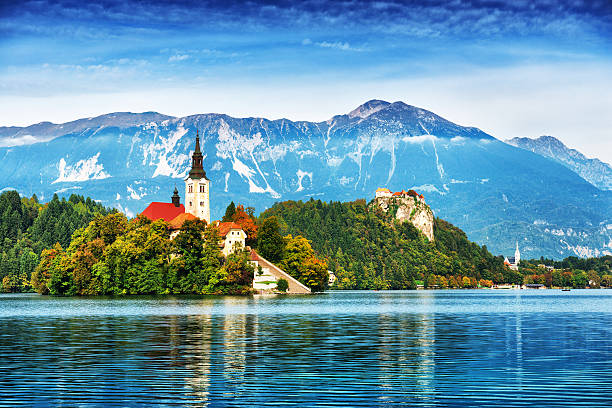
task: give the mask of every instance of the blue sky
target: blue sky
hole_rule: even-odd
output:
[[[350,110],[369,99],[401,100],[433,111],[459,124],[476,126],[501,139],[550,134],[587,154],[612,162],[612,4],[608,1],[430,1],[404,2],[322,1],[168,2],[146,1],[40,1],[1,3],[0,14],[0,125],[25,125],[45,120],[60,122],[116,111],[155,111],[180,116],[196,113],[221,112],[239,116],[285,117],[296,120],[322,120]]]

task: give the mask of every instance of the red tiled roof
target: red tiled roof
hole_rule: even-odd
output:
[[[234,222],[223,222],[218,224],[219,233],[221,237],[225,237],[230,230],[235,229],[242,229],[240,225]]]
[[[198,218],[190,213],[182,213],[177,216],[169,222],[169,228],[173,230],[177,230],[181,228],[183,224],[186,220],[194,220]]]
[[[153,202],[140,214],[154,221],[159,219],[163,219],[168,222],[172,220],[180,214],[185,213],[184,205],[181,204],[178,208],[171,203]]]

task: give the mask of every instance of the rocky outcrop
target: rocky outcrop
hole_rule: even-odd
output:
[[[421,199],[417,197],[378,197],[374,199],[373,204],[396,219],[402,222],[410,222],[427,237],[430,241],[434,241],[434,234],[433,230],[434,216],[430,207]]]

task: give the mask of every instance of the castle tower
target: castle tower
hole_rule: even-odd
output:
[[[520,261],[520,253],[518,245],[518,241],[516,242],[515,259],[515,264],[518,265]]]
[[[185,211],[209,223],[210,223],[210,195],[209,191],[210,181],[206,176],[203,166],[203,156],[200,150],[199,133],[197,130],[196,137],[196,143],[194,152],[192,156],[192,167],[185,181],[186,188],[185,201]]]

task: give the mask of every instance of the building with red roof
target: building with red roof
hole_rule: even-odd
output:
[[[239,224],[232,222],[223,222],[218,224],[219,233],[222,239],[222,251],[226,257],[232,252],[237,243],[241,248],[245,247],[246,234]]]
[[[185,221],[190,220],[201,219],[207,222],[210,218],[209,192],[210,182],[203,168],[203,155],[200,150],[199,134],[196,134],[196,146],[192,158],[192,167],[188,177],[185,181],[186,185],[187,211],[184,205],[180,203],[180,198],[176,186],[170,203],[153,202],[140,214],[153,221],[161,219],[168,222],[171,233],[170,238],[175,238],[178,234]],[[217,224],[221,239],[220,245],[225,256],[232,252],[236,244],[244,249],[247,236],[239,224],[232,222],[226,222]]]

